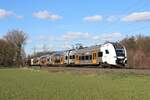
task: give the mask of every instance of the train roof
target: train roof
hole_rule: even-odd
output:
[[[39,58],[49,57],[51,55],[49,54],[45,55],[44,55]]]
[[[109,43],[113,45],[115,49],[116,48],[121,48],[119,49],[123,48],[123,45],[117,42],[109,42],[105,43],[105,44]]]

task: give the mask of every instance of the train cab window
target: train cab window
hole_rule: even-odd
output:
[[[104,51],[106,52],[104,53],[109,54],[109,51],[107,50]]]
[[[102,57],[103,56],[103,52],[98,52],[98,57]]]

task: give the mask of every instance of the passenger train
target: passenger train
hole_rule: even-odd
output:
[[[107,65],[120,67],[126,67],[127,65],[127,55],[126,48],[122,45],[118,43],[113,43],[109,42],[102,45],[98,45],[87,47],[80,47],[73,49],[68,50],[59,52],[56,52],[52,54],[48,55],[44,55],[40,57],[32,58],[31,61],[31,65],[39,65],[44,66],[57,65],[74,66],[98,66],[102,67]]]

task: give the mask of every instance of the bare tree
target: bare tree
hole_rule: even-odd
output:
[[[16,49],[13,44],[12,44],[5,40],[1,39],[0,40],[0,48],[1,46],[0,53],[0,65],[3,67],[8,66],[6,67],[10,66],[8,67],[13,66],[14,63],[13,62],[15,54]]]
[[[20,30],[16,29],[10,31],[8,31],[4,37],[5,39],[11,43],[17,48],[16,53],[16,65],[21,66],[23,62],[22,63],[23,59],[22,61],[22,57],[21,53],[23,49],[24,51],[24,46],[26,42],[27,38],[27,34],[24,32]]]
[[[122,45],[123,43],[127,49],[128,59],[128,63],[130,67],[137,68],[150,68],[149,65],[150,67],[150,62],[149,64],[150,58],[150,38],[149,36],[137,35],[138,36],[127,37],[129,38],[125,38],[121,41]]]

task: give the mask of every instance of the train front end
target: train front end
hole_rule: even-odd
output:
[[[105,44],[101,46],[101,51],[103,52],[102,61],[103,64],[115,66],[120,67],[126,67],[127,65],[127,55],[126,48],[119,43],[105,43]]]
[[[120,44],[118,43],[117,43],[113,44],[113,45],[115,49],[116,54],[115,59],[116,57],[116,65],[121,66],[125,66],[126,68],[127,64],[127,55],[126,48]]]

